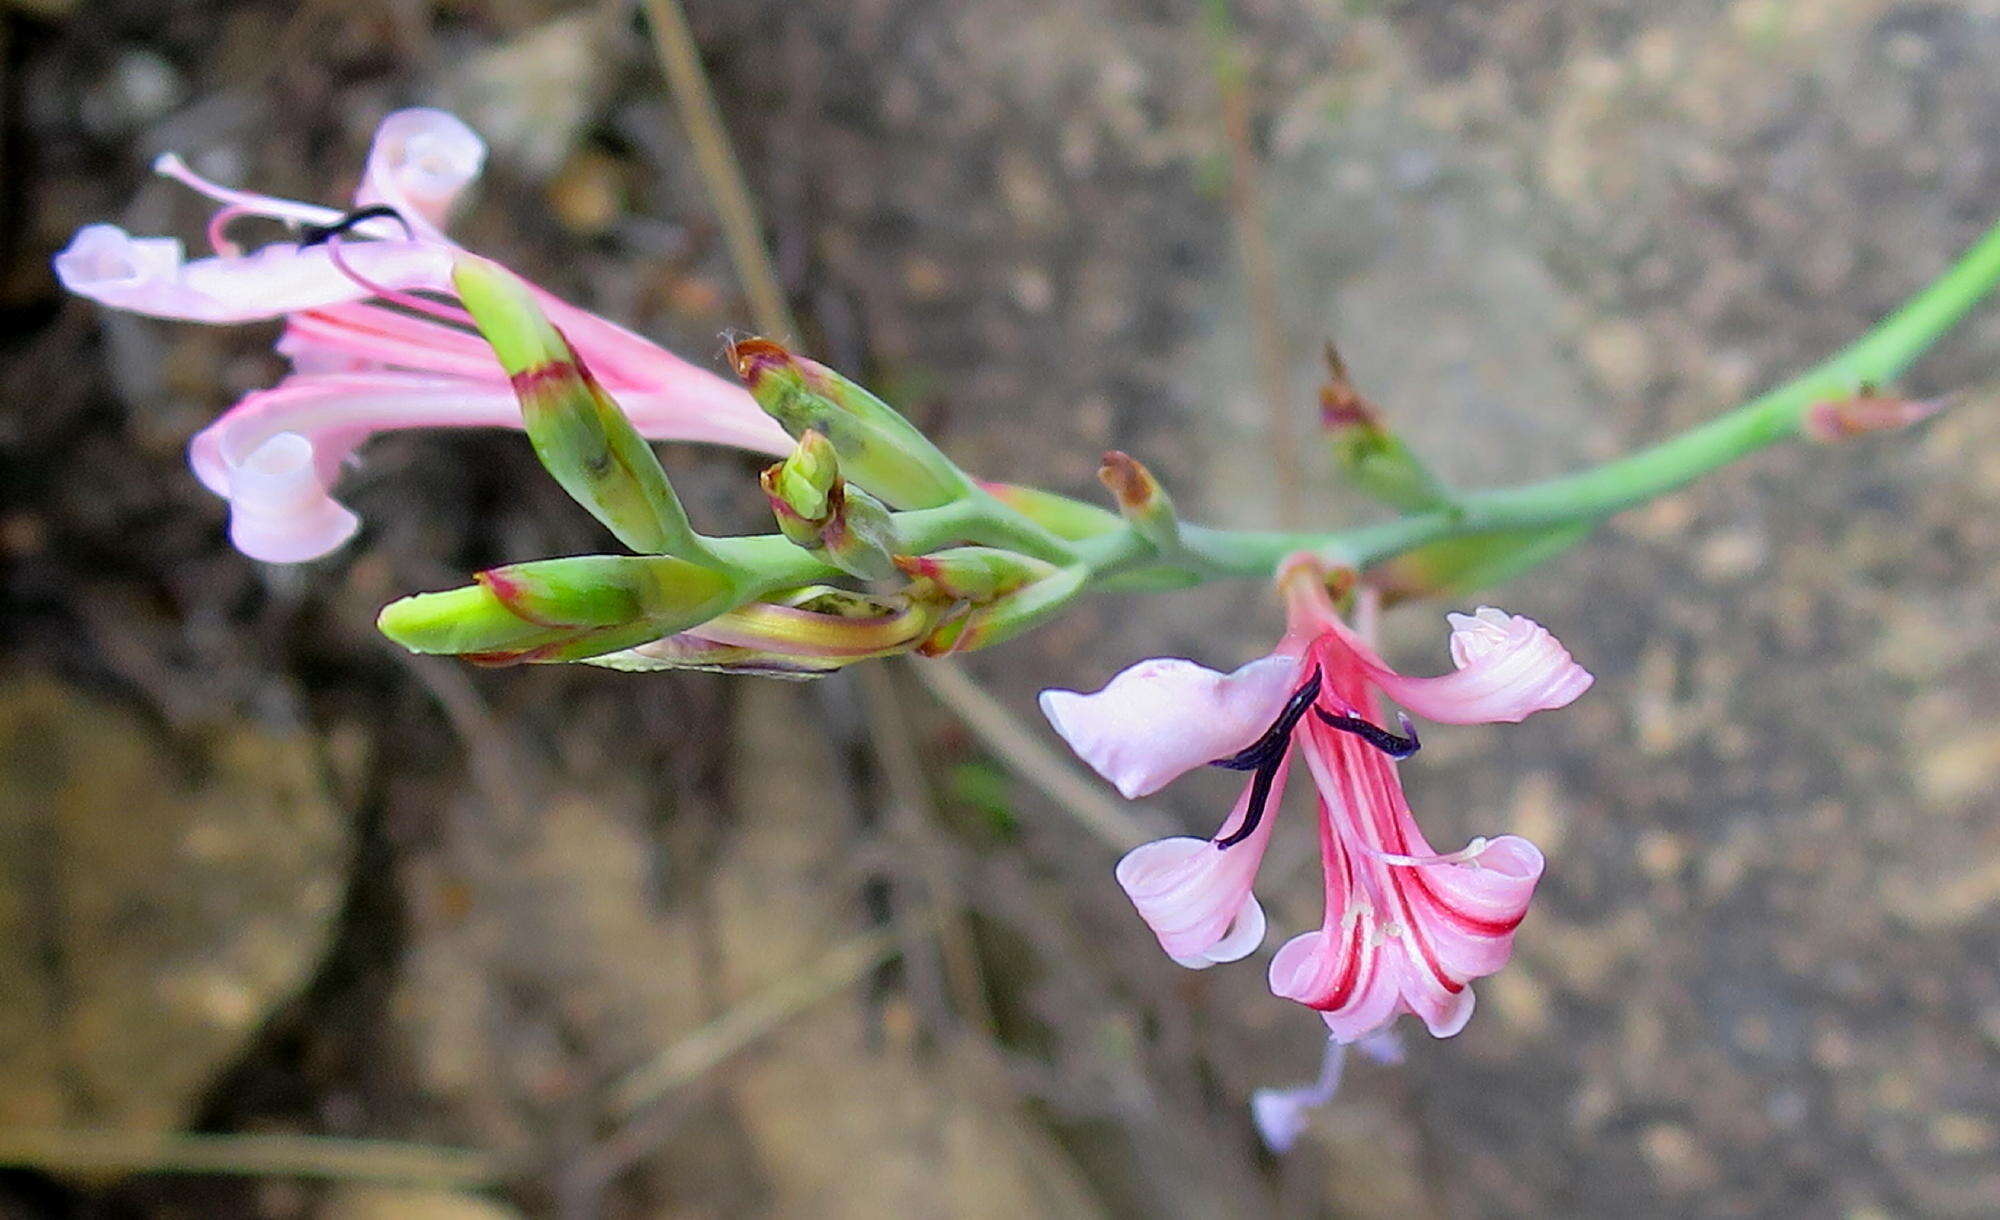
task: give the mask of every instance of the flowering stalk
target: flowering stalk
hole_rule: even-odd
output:
[[[506,563],[453,590],[404,598],[381,611],[381,631],[408,648],[487,664],[580,661],[631,672],[689,668],[807,678],[873,658],[981,649],[1034,628],[1093,590],[1178,588],[1220,579],[1276,579],[1288,629],[1268,655],[1226,675],[1177,657],[1140,661],[1097,692],[1045,691],[1042,709],[1075,752],[1130,798],[1205,764],[1245,773],[1243,791],[1211,838],[1177,836],[1138,846],[1118,863],[1117,878],[1169,956],[1192,969],[1244,958],[1264,943],[1268,920],[1252,891],[1282,793],[1296,772],[1312,778],[1324,885],[1323,921],[1278,946],[1267,968],[1272,991],[1321,1014],[1333,1041],[1317,1083],[1259,1094],[1256,1120],[1273,1148],[1287,1145],[1336,1086],[1346,1044],[1385,1053],[1398,1014],[1414,1014],[1437,1037],[1454,1035],[1473,1012],[1472,982],[1504,966],[1545,864],[1534,845],[1506,833],[1438,853],[1416,825],[1398,770],[1422,745],[1412,716],[1443,725],[1517,721],[1579,698],[1593,679],[1541,625],[1488,607],[1450,617],[1452,673],[1424,679],[1397,673],[1372,648],[1374,613],[1390,598],[1464,594],[1526,570],[1582,539],[1599,521],[1781,440],[1835,441],[1915,425],[1939,407],[1878,392],[2000,283],[2000,227],[1861,340],[1800,377],[1684,434],[1599,466],[1534,484],[1466,492],[1444,486],[1353,385],[1331,347],[1320,412],[1343,476],[1402,515],[1338,531],[1227,531],[1185,522],[1144,464],[1113,450],[1100,468],[1116,513],[1042,490],[976,481],[892,407],[843,375],[761,337],[729,345],[742,390],[460,248],[444,232],[452,207],[483,166],[484,144],[452,116],[421,110],[392,114],[378,130],[351,213],[218,186],[168,155],[156,167],[218,201],[207,258],[184,260],[178,242],[90,225],[55,260],[63,284],[108,306],[214,325],[281,317],[292,375],[236,405],[189,446],[198,477],[229,501],[231,540],[255,559],[295,563],[331,552],[360,528],[330,490],[364,439],[382,429],[476,425],[521,428],[555,480],[631,552]],[[648,440],[719,442],[782,458],[759,478],[779,532],[745,537],[703,536],[688,518]],[[251,214],[291,225],[297,238],[245,252],[226,230]]]

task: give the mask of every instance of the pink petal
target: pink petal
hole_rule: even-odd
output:
[[[456,199],[480,174],[486,154],[485,142],[457,117],[440,110],[419,108],[398,111],[386,116],[377,128],[355,199],[356,207],[391,206],[425,237],[438,238]]]
[[[301,373],[348,372],[388,368],[447,374],[497,383],[506,377],[490,347],[476,333],[443,324],[432,318],[393,310],[373,303],[359,302],[290,315],[275,348]]]
[[[1263,820],[1247,839],[1223,849],[1211,840],[1183,837],[1158,840],[1133,849],[1116,865],[1115,876],[1158,939],[1164,951],[1184,966],[1199,969],[1218,962],[1239,960],[1261,946],[1267,921],[1251,890],[1275,820],[1270,815],[1282,798],[1290,760],[1280,763]],[[1242,823],[1251,794],[1247,785],[1216,837],[1225,838]]]
[[[1483,606],[1473,615],[1451,614],[1451,653],[1458,672],[1435,678],[1409,678],[1382,667],[1372,675],[1377,685],[1399,704],[1421,717],[1446,724],[1517,722],[1535,712],[1563,707],[1578,698],[1594,679],[1547,630],[1530,619]]]
[[[316,469],[312,445],[303,438],[289,433],[271,438],[229,471],[230,537],[237,549],[252,558],[275,563],[299,562],[320,556],[344,543],[358,529],[358,518],[328,496]]]
[[[1399,948],[1380,939],[1372,911],[1361,905],[1331,927],[1297,935],[1279,948],[1270,965],[1269,980],[1273,993],[1319,1010],[1334,1038],[1351,1043],[1378,1032],[1401,1011],[1398,982],[1402,968]]]
[[[65,288],[109,306],[158,317],[210,323],[241,323],[361,299],[373,294],[335,267],[328,248],[276,243],[244,256],[219,256],[183,261],[180,244],[172,239],[136,239],[111,224],[84,227],[55,259],[55,271]],[[349,243],[341,253],[354,270],[373,282],[395,289],[445,289],[449,283],[452,255],[448,247],[404,240]]]
[[[1078,755],[1129,799],[1153,793],[1185,772],[1237,752],[1252,743],[1274,722],[1298,682],[1298,658],[1274,653],[1226,675],[1180,658],[1157,658],[1139,662],[1117,675],[1102,690],[1088,695],[1066,690],[1044,690],[1039,701],[1047,719]]]

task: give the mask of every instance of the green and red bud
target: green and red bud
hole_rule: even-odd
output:
[[[1019,635],[1051,617],[1081,593],[1088,580],[1088,569],[1081,567],[1053,569],[1048,575],[942,623],[916,650],[922,655],[934,657],[984,648]]]
[[[813,430],[825,436],[837,454],[846,477],[896,508],[933,508],[961,498],[973,489],[970,480],[910,422],[864,388],[820,364],[795,355],[776,343],[758,337],[731,342],[730,355],[733,367],[760,406],[796,439]]]
[[[913,597],[976,603],[989,602],[1054,573],[1056,569],[1050,564],[1010,551],[994,548],[972,546],[952,548],[921,556],[896,555],[894,564],[912,581],[910,592]]]
[[[550,322],[526,283],[491,261],[467,255],[457,259],[452,276],[456,290],[509,377],[521,408],[526,432],[540,460],[565,490],[635,552],[699,558],[707,554],[649,444],[595,379],[559,330]]]
[[[877,597],[824,586],[810,586],[736,608],[680,634],[593,659],[591,663],[624,670],[698,669],[804,678],[828,673],[855,662],[909,652],[934,628],[943,607],[906,597]]]
[[[1381,411],[1354,387],[1341,357],[1330,341],[1323,350],[1329,374],[1319,390],[1321,423],[1332,442],[1335,460],[1342,472],[1363,492],[1405,512],[1426,511],[1450,504],[1450,491],[1387,426]]]
[[[576,660],[644,643],[708,620],[731,609],[743,595],[738,581],[728,573],[668,556],[581,556],[508,565],[480,573],[469,587],[403,598],[382,609],[377,624],[385,636],[416,653],[457,655],[490,663]]]
[[[1179,526],[1172,502],[1160,483],[1143,464],[1122,451],[1112,450],[1104,453],[1098,473],[1099,479],[1112,494],[1121,514],[1137,533],[1163,554],[1177,550],[1180,543]]]
[[[841,479],[838,458],[825,435],[810,429],[800,436],[794,454],[762,471],[759,482],[769,502],[781,533],[788,541],[819,556],[849,574],[864,579],[886,579],[895,572],[891,557],[897,546],[894,517],[879,500]]]

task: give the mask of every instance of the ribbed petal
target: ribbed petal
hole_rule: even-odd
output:
[[[252,558],[275,563],[299,562],[321,556],[345,542],[359,526],[356,516],[329,497],[315,467],[313,445],[295,434],[283,433],[265,442],[229,471],[230,537],[237,549]]]
[[[357,207],[391,206],[425,236],[438,238],[457,198],[480,174],[486,154],[484,141],[457,117],[441,110],[418,108],[393,112],[378,125],[355,200]]]
[[[1536,712],[1566,706],[1588,689],[1594,679],[1549,632],[1531,619],[1483,606],[1473,615],[1451,614],[1451,654],[1458,672],[1434,678],[1409,678],[1382,667],[1370,676],[1390,698],[1420,717],[1446,724],[1517,722]]]
[[[1154,658],[1129,667],[1095,694],[1053,689],[1042,693],[1039,704],[1054,728],[1080,757],[1129,799],[1153,793],[1189,770],[1241,751],[1271,726],[1299,681],[1297,657],[1273,654],[1226,675],[1180,658]]]
[[[1225,849],[1214,841],[1187,837],[1164,838],[1131,850],[1116,867],[1117,879],[1168,954],[1183,965],[1194,969],[1247,956],[1262,944],[1267,921],[1251,890],[1271,833],[1276,806],[1281,802],[1290,760],[1279,764],[1262,822],[1247,838]],[[1224,839],[1242,825],[1252,793],[1247,786],[1216,836]]]
[[[158,317],[217,324],[255,321],[365,298],[372,294],[333,264],[331,251],[325,246],[302,248],[286,243],[272,244],[248,255],[207,257],[186,262],[179,241],[165,238],[134,238],[116,226],[100,224],[82,228],[53,262],[58,278],[67,289],[112,307]],[[448,286],[452,254],[447,248],[420,242],[394,240],[351,243],[341,253],[352,268],[367,279],[393,289],[439,289]]]

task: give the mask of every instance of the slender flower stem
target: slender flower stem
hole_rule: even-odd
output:
[[[1266,577],[1276,562],[1297,549],[1312,549],[1331,561],[1362,568],[1437,540],[1474,534],[1598,520],[1681,487],[1733,461],[1775,443],[1798,437],[1809,408],[1893,380],[2000,284],[2000,225],[1994,226],[1948,270],[1862,338],[1807,373],[1712,421],[1638,452],[1586,470],[1529,485],[1460,495],[1448,508],[1336,533],[1315,535],[1292,532],[1231,532],[1184,526],[1183,537],[1205,577]]]

